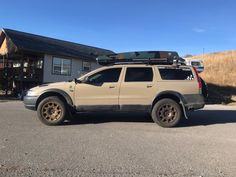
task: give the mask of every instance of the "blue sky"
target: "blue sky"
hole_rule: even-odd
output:
[[[110,49],[117,52],[144,50],[177,50],[181,55],[190,54],[201,54],[204,48],[206,53],[220,51],[236,49],[236,1],[232,0],[134,0],[121,0],[117,1],[107,0],[48,0],[42,0],[38,1],[26,0],[15,1],[11,0],[5,1],[1,0],[0,17],[0,27],[13,29],[47,36],[89,45]]]

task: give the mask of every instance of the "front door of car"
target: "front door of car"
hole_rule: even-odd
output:
[[[115,110],[119,108],[118,100],[120,87],[120,77],[122,69],[122,67],[118,67],[114,68],[110,68],[99,71],[87,77],[85,82],[76,84],[75,89],[75,102],[77,111],[89,111],[110,110]]]

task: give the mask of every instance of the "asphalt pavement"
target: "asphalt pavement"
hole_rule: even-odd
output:
[[[178,127],[174,128],[162,128],[155,124],[147,114],[130,114],[124,113],[116,114],[112,113],[78,114],[74,120],[61,126],[47,126],[42,124],[37,118],[36,112],[25,109],[21,101],[13,101],[0,103],[0,176],[6,177],[15,176],[105,176],[134,176],[187,177],[232,177],[236,176],[236,107],[231,106],[213,105],[209,105],[203,110],[194,112],[189,115],[190,119],[182,121]]]

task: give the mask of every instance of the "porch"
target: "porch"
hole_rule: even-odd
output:
[[[25,91],[32,87],[43,83],[43,56],[39,55],[31,54],[23,53],[25,54],[21,54],[7,55],[1,56],[0,63],[0,95],[8,96],[12,96],[19,97],[24,94]]]

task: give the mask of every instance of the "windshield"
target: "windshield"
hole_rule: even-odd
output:
[[[200,62],[196,61],[192,61],[191,64],[193,66],[200,66],[202,64]]]

